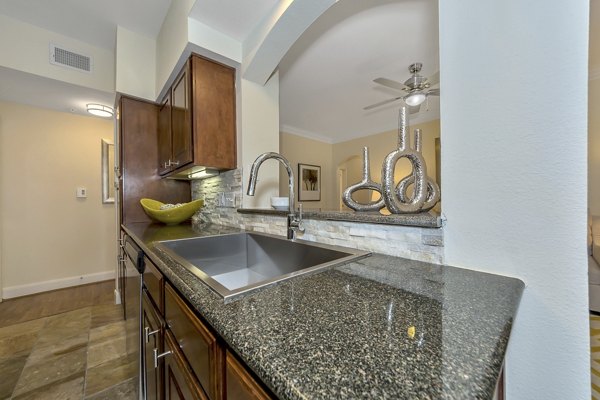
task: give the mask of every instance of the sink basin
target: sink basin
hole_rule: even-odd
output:
[[[227,301],[252,291],[295,276],[318,272],[330,267],[346,263],[369,255],[372,253],[344,247],[325,245],[299,240],[291,241],[281,237],[259,233],[239,233],[233,234],[175,240],[158,242],[156,246],[201,279],[212,289]]]

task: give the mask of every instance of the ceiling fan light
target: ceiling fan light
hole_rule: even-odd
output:
[[[412,106],[417,106],[424,102],[427,96],[424,93],[420,92],[416,92],[409,94],[404,100],[407,105]]]
[[[87,108],[87,112],[94,115],[102,117],[112,117],[114,114],[114,110],[110,107],[98,104],[87,104],[86,106]]]

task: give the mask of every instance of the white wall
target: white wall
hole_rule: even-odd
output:
[[[114,277],[116,262],[116,228],[114,204],[103,204],[101,200],[101,139],[113,140],[113,120],[80,116],[10,103],[0,102],[0,216],[0,235],[2,239],[2,281],[4,298]],[[75,198],[77,186],[86,186],[88,193],[87,199]]]
[[[236,40],[214,29],[191,18],[188,18],[188,42],[192,43],[204,49],[215,53],[234,61],[239,64],[242,60],[242,44]]]
[[[193,6],[194,0],[176,0],[172,2],[156,40],[156,85],[157,95],[165,85],[173,71],[175,70],[178,62],[188,43],[188,18],[189,12]]]
[[[279,168],[284,168],[277,160],[269,160],[264,162],[260,168],[256,187],[255,196],[246,196],[250,168],[256,157],[267,151],[279,152],[279,75],[277,71],[264,86],[242,79],[241,84],[241,103],[242,113],[241,117],[242,125],[241,129],[242,155],[243,196],[243,208],[270,208],[270,196],[279,196]]]
[[[596,76],[595,79],[589,81],[589,94],[588,121],[589,125],[588,160],[589,163],[588,168],[589,172],[588,179],[588,207],[592,215],[600,215],[600,76]]]
[[[518,277],[527,284],[515,324],[506,362],[507,399],[590,399],[589,327],[587,307],[586,210],[587,107],[588,1],[575,2],[450,0],[440,2],[440,39],[441,103],[443,210],[447,217],[444,235],[445,256],[447,264]]]
[[[0,37],[0,65],[9,68],[106,92],[114,92],[115,82],[115,57],[112,51],[94,46],[72,38],[13,19],[0,14],[0,26],[2,30]],[[62,46],[67,50],[93,57],[92,73],[88,73],[50,64],[49,59],[49,49],[50,43]]]
[[[131,31],[118,25],[117,30],[116,55],[116,83],[115,88],[117,92],[134,96],[152,101],[156,101],[156,42],[155,40]]]

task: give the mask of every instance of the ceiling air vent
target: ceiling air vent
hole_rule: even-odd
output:
[[[88,56],[67,50],[62,47],[52,44],[50,44],[50,64],[62,66],[84,72],[91,72],[92,68],[92,58]]]

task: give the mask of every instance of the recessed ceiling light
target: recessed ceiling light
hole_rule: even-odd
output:
[[[92,104],[87,104],[87,111],[92,114],[97,116],[104,117],[111,117],[115,114],[113,108],[106,106],[98,104],[94,104],[90,103]]]

